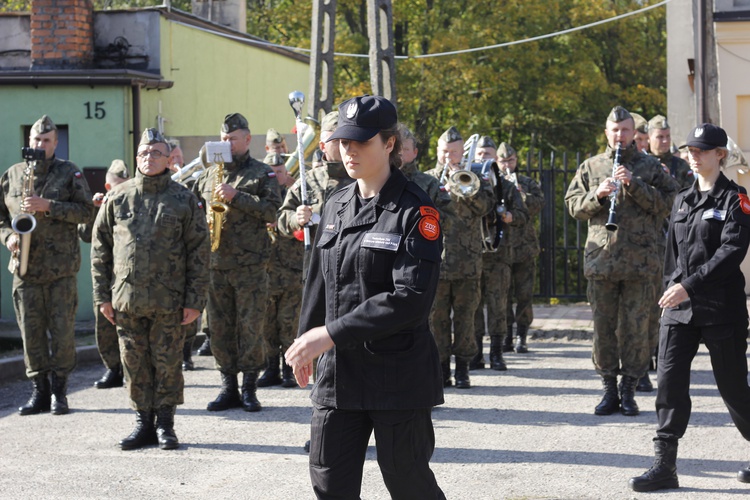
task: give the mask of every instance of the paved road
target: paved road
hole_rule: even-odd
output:
[[[750,447],[735,430],[716,390],[705,350],[700,351],[694,364],[692,425],[681,445],[678,464],[682,489],[668,493],[635,494],[627,488],[627,479],[646,470],[652,462],[651,440],[655,428],[654,393],[637,397],[643,412],[639,417],[595,417],[592,410],[600,398],[600,383],[591,366],[589,341],[566,339],[587,334],[586,308],[538,309],[537,335],[528,355],[508,355],[509,372],[472,371],[472,390],[447,389],[446,404],[433,411],[437,444],[432,464],[440,484],[449,499],[738,499],[750,495],[750,486],[735,481],[735,473],[750,457]],[[216,396],[219,377],[209,358],[196,358],[198,370],[186,373],[185,404],[178,409],[175,428],[184,446],[170,453],[154,448],[128,452],[120,451],[116,445],[133,427],[133,416],[123,389],[97,390],[90,385],[101,373],[101,366],[90,364],[79,367],[71,378],[71,415],[18,417],[15,409],[28,398],[28,381],[0,381],[0,498],[136,498],[147,497],[191,499],[218,498],[276,499],[312,499],[307,470],[307,456],[301,448],[309,433],[310,404],[307,390],[274,388],[258,391],[265,410],[254,415],[238,410],[210,415],[204,405]],[[366,462],[362,499],[387,499],[372,445]],[[573,321],[579,330],[569,330]]]

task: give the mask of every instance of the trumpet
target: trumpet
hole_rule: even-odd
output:
[[[185,184],[189,181],[197,179],[205,170],[207,163],[205,155],[205,147],[202,147],[199,156],[181,168],[171,176],[172,180],[181,184]]]
[[[18,250],[14,251],[10,260],[8,269],[13,273],[17,271],[20,277],[24,276],[28,270],[29,253],[31,241],[31,234],[36,227],[37,222],[33,212],[22,211],[12,219],[11,224],[12,228],[19,236]],[[23,172],[23,184],[22,193],[23,199],[33,196],[34,192],[34,163],[27,161],[26,166]]]
[[[621,182],[618,180],[614,180],[615,188],[609,195],[609,199],[610,203],[608,219],[604,227],[609,231],[614,231],[618,229],[616,213],[616,199],[621,187]],[[613,162],[612,177],[614,178],[618,167],[620,166],[622,148],[618,142]]]
[[[446,157],[445,164],[441,177],[441,182],[447,185],[450,192],[460,198],[471,198],[477,194],[481,186],[480,181],[480,176],[488,181],[494,186],[496,182],[493,166],[496,162],[489,160],[485,162],[474,162],[477,144],[480,138],[479,134],[474,134],[467,141],[464,146],[464,152],[459,169],[449,173],[450,163]]]

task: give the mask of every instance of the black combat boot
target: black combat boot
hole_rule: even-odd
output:
[[[32,395],[25,405],[19,408],[19,414],[23,416],[37,414],[50,411],[51,401],[51,397],[50,384],[46,374],[40,374],[32,379],[33,387]]]
[[[293,371],[292,367],[286,364],[286,363],[282,358],[282,381],[281,385],[285,388],[290,388],[295,387],[298,385],[295,377]]]
[[[469,370],[485,369],[485,360],[483,356],[483,335],[479,333],[476,337],[476,343],[478,348],[478,352],[472,359],[469,363]]]
[[[121,440],[119,444],[122,450],[132,450],[141,448],[148,445],[154,445],[158,443],[156,431],[154,425],[154,413],[151,411],[144,411],[138,410],[136,413],[136,426],[129,436]]]
[[[739,471],[737,477],[738,481],[745,483],[750,483],[750,464]]]
[[[197,350],[196,353],[199,356],[212,356],[211,344],[210,337],[206,334],[205,340]]]
[[[468,367],[468,362],[456,358],[455,379],[455,385],[457,389],[467,389],[471,387],[470,382]]]
[[[526,342],[528,329],[528,326],[517,325],[517,335],[515,347],[515,353],[527,353],[528,351]]]
[[[194,370],[194,364],[192,358],[192,339],[185,342],[183,348],[183,358],[182,367],[183,371],[190,371]]]
[[[627,376],[623,376],[619,385],[621,404],[621,413],[626,416],[635,416],[639,414],[639,408],[634,398],[635,387],[637,383],[638,379]]]
[[[58,376],[55,372],[51,372],[51,412],[55,415],[63,415],[69,413],[69,408],[67,398],[67,377],[63,376]]]
[[[241,400],[238,387],[237,376],[223,372],[221,372],[222,388],[216,399],[207,405],[207,411],[223,411],[232,408],[237,408],[242,406],[242,400]]]
[[[505,352],[513,352],[514,348],[513,343],[513,324],[509,324],[507,327],[507,332],[503,342],[502,351]]]
[[[261,405],[256,396],[256,383],[258,376],[257,372],[251,371],[243,374],[242,393],[242,397],[241,404],[244,410],[248,412],[256,412],[262,409]]]
[[[443,383],[444,387],[448,387],[452,386],[451,373],[450,362],[450,358],[449,360],[441,363],[441,367],[443,379]]]
[[[635,390],[639,392],[653,392],[654,388],[649,376],[646,372],[638,381]]]
[[[262,376],[257,379],[257,387],[268,387],[282,384],[282,380],[280,375],[279,362],[279,355],[276,355],[267,357],[267,363],[266,368]]]
[[[111,369],[107,369],[103,376],[101,378],[94,382],[94,386],[98,389],[103,389],[119,387],[123,387],[123,372],[122,365],[118,364],[117,366]]]
[[[620,402],[618,394],[617,379],[616,377],[605,376],[602,381],[604,389],[604,394],[600,403],[595,407],[595,415],[610,415],[617,411],[620,406]]]
[[[499,336],[491,336],[490,357],[490,369],[498,371],[507,371],[507,366],[503,358],[503,342]]]
[[[174,430],[174,420],[175,406],[161,406],[156,413],[156,433],[159,446],[161,450],[171,450],[179,447],[179,442]]]
[[[630,478],[629,485],[632,490],[638,492],[645,492],[663,489],[674,489],[679,488],[678,477],[676,473],[676,458],[678,445],[677,441],[668,441],[657,438],[654,441],[655,458],[653,466],[641,476]]]

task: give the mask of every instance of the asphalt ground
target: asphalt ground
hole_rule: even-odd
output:
[[[678,467],[681,489],[655,493],[632,493],[626,480],[645,471],[653,462],[652,438],[655,430],[654,393],[637,394],[642,413],[636,417],[593,415],[593,409],[601,397],[601,382],[592,369],[585,308],[570,307],[556,312],[538,307],[535,334],[528,354],[506,354],[509,371],[473,370],[471,390],[446,389],[446,403],[433,411],[436,445],[431,467],[448,499],[736,499],[750,496],[750,485],[737,482],[735,473],[750,460],[750,447],[735,429],[715,387],[707,352],[702,347],[694,361],[692,379],[693,414],[688,432],[680,444]],[[91,385],[104,371],[99,363],[82,363],[71,376],[69,398],[71,413],[62,417],[49,414],[21,417],[16,410],[30,395],[30,382],[5,378],[0,387],[0,498],[176,498],[313,499],[304,444],[309,434],[310,403],[308,389],[263,388],[257,392],[264,409],[256,414],[237,410],[209,414],[204,406],[218,394],[219,377],[211,358],[195,357],[196,371],[186,372],[185,404],[178,408],[174,426],[182,444],[179,450],[163,451],[155,447],[124,453],[116,444],[131,431],[135,420],[124,389],[98,390]],[[373,440],[365,464],[362,492],[363,499],[389,499],[378,469]]]

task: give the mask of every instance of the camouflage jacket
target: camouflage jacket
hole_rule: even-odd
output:
[[[496,202],[495,193],[487,180],[480,179],[480,189],[472,198],[459,197],[452,193],[448,211],[444,211],[440,220],[444,239],[440,272],[440,279],[453,280],[464,278],[477,279],[481,278],[482,262],[482,240],[481,231],[482,217],[492,210]],[[444,168],[439,162],[436,167],[425,173],[440,181]]]
[[[510,244],[512,248],[512,255],[513,263],[524,262],[537,256],[540,252],[539,240],[535,223],[536,218],[542,210],[544,203],[544,195],[539,185],[532,178],[516,173],[517,189],[528,212],[528,219],[521,225],[512,224],[513,228],[510,232]]]
[[[501,176],[499,177],[499,186],[495,186],[495,195],[499,201],[496,207],[501,204],[506,212],[510,212],[513,218],[510,224],[500,223],[496,210],[489,213],[483,220],[483,237],[494,241],[495,234],[502,229],[503,235],[495,252],[486,251],[483,255],[483,260],[485,264],[499,261],[509,265],[514,262],[514,247],[515,235],[522,231],[524,227],[528,225],[529,218],[529,212],[523,200],[521,193],[512,182]]]
[[[276,211],[281,204],[280,187],[271,168],[252,158],[248,154],[237,163],[228,163],[224,165],[223,183],[230,185],[239,191],[232,201],[226,203],[230,209],[225,212],[219,247],[210,257],[210,268],[218,270],[243,269],[249,266],[267,266],[271,252],[271,243],[267,235],[266,224],[275,221]],[[202,199],[206,208],[207,216],[211,213],[208,205],[212,199],[218,167],[214,164],[200,176],[193,187],[193,192]]]
[[[203,310],[207,301],[209,244],[206,223],[201,202],[187,189],[170,179],[170,171],[154,177],[144,176],[137,170],[135,177],[113,188],[109,193],[106,201],[101,207],[94,226],[91,256],[92,265],[93,297],[96,304],[111,302],[115,310],[140,315],[178,311],[184,308]]]
[[[678,182],[680,190],[691,186],[695,180],[694,174],[688,163],[683,159],[674,155],[670,152],[665,154],[657,157],[664,167],[669,170],[669,174]]]
[[[428,194],[443,218],[445,210],[449,210],[451,199],[450,195],[440,181],[433,176],[425,174],[419,170],[415,161],[401,166],[400,170],[408,179],[416,184]]]
[[[579,220],[588,221],[588,232],[585,250],[584,275],[589,279],[604,279],[614,281],[633,279],[651,279],[659,272],[662,256],[658,254],[657,241],[662,238],[661,231],[663,220],[668,214],[678,189],[676,181],[660,167],[656,158],[636,151],[633,144],[625,150],[621,162],[632,172],[632,180],[628,186],[621,186],[616,199],[616,214],[618,230],[608,231],[605,226],[608,219],[610,203],[608,197],[599,200],[595,192],[600,183],[612,175],[614,151],[608,147],[605,153],[587,159],[581,164],[566,193],[565,202],[571,216]]]
[[[270,290],[285,288],[296,284],[301,286],[304,255],[304,243],[295,237],[291,237],[280,234],[277,227],[269,228],[269,237],[271,237],[272,245],[271,257],[268,270]],[[284,189],[281,194],[286,195],[286,189]]]
[[[313,214],[321,215],[325,204],[333,193],[354,181],[347,173],[342,162],[329,162],[325,161],[323,166],[314,168],[306,171],[306,182],[308,203],[312,208]],[[296,208],[302,205],[301,184],[298,179],[288,191],[281,207],[278,212],[278,229],[281,234],[291,237],[300,227],[296,220]],[[314,227],[311,227],[311,243],[314,236]]]
[[[76,275],[80,267],[81,259],[77,230],[77,225],[90,222],[94,215],[94,207],[88,185],[79,169],[70,161],[55,158],[37,163],[34,176],[34,194],[51,201],[49,212],[33,214],[37,224],[30,237],[28,269],[22,280],[31,283],[44,283]],[[0,237],[3,243],[14,233],[11,223],[14,217],[20,214],[23,195],[24,170],[26,166],[26,162],[13,165],[0,177],[0,187],[2,194],[0,201]]]

